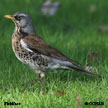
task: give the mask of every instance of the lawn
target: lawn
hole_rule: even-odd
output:
[[[13,107],[22,108],[98,108],[108,108],[108,31],[106,30],[99,31],[98,28],[100,26],[108,26],[108,0],[78,0],[80,1],[72,0],[60,0],[61,5],[57,13],[52,17],[44,17],[40,12],[40,7],[43,1],[39,0],[17,0],[19,1],[11,0],[1,0],[0,3],[0,108],[15,108]],[[13,32],[14,28],[13,22],[2,17],[7,14],[12,14],[18,11],[25,12],[29,14],[32,18],[35,26],[36,32],[50,45],[56,48],[62,52],[62,53],[76,61],[82,64],[82,67],[86,67],[88,60],[88,56],[91,50],[98,56],[89,59],[91,65],[97,68],[98,72],[94,72],[102,76],[101,79],[90,75],[73,70],[72,71],[64,70],[58,70],[54,73],[50,72],[46,74],[45,80],[47,81],[47,85],[41,82],[30,83],[30,82],[23,86],[21,84],[37,77],[35,73],[25,65],[19,62],[15,56],[12,50],[11,43],[11,36]],[[92,105],[85,105],[85,102],[104,102],[104,105],[100,106]],[[5,107],[4,102],[14,102],[21,103],[21,105],[15,106],[9,105]],[[91,7],[95,8],[92,12]],[[48,90],[45,89],[48,88]]]

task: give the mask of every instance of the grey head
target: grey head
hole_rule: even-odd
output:
[[[33,24],[31,19],[28,14],[22,12],[18,12],[12,15],[7,15],[4,17],[11,19],[12,19],[12,20],[15,24],[16,28],[15,26],[15,31],[13,32],[16,32],[19,28],[23,34],[24,33],[31,35],[29,34],[35,34],[35,32]]]

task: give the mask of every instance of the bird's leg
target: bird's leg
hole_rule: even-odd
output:
[[[45,77],[45,73],[43,72],[42,71],[39,75],[40,81],[45,83],[46,85],[47,83],[43,78]]]
[[[44,79],[45,75],[44,71],[43,73],[42,71],[39,75],[40,79],[40,82],[43,82],[45,85],[45,89],[43,88],[41,92],[42,94],[47,93],[48,93],[48,85],[47,87],[48,84],[46,80]]]

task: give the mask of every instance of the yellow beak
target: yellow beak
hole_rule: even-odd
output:
[[[15,18],[11,15],[5,15],[4,17],[9,19],[14,20]]]

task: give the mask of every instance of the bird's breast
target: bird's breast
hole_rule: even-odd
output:
[[[15,54],[15,55],[18,59],[19,60],[22,62],[24,62],[23,57],[25,53],[25,52],[20,43],[20,39],[16,37],[12,37],[12,48]],[[27,55],[26,54],[26,56],[27,56]]]

